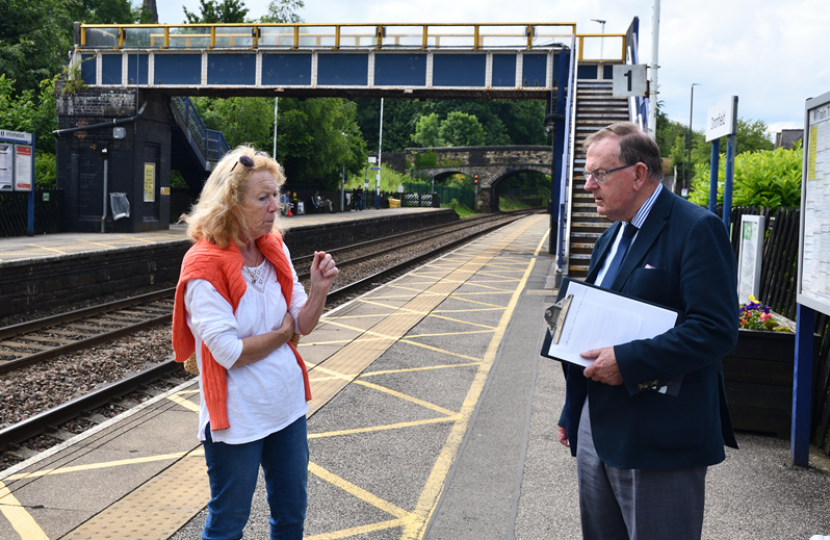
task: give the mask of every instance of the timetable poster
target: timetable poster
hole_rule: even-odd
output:
[[[807,111],[807,146],[805,150],[804,168],[802,186],[802,212],[803,216],[801,265],[799,295],[799,302],[825,313],[830,312],[830,99]]]

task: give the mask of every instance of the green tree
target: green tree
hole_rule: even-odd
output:
[[[272,0],[269,4],[267,14],[259,19],[262,22],[269,23],[300,23],[304,21],[297,13],[298,10],[304,8],[304,0]]]
[[[412,140],[417,146],[424,147],[439,147],[445,145],[439,134],[440,127],[441,123],[436,113],[432,113],[426,116],[421,116],[416,125],[415,134],[410,136]]]
[[[485,135],[483,127],[476,117],[472,115],[458,111],[454,111],[449,113],[446,119],[442,121],[439,130],[439,137],[446,145],[453,146],[479,146],[484,144],[485,140]]]
[[[244,5],[243,0],[200,0],[200,14],[198,15],[188,11],[186,7],[182,6],[186,17],[186,23],[191,24],[241,23],[245,22],[245,16],[249,11]]]
[[[118,23],[125,24],[132,23],[136,18],[136,11],[132,6],[128,0],[73,0],[65,3],[66,8],[72,20],[92,24],[103,24]]]
[[[15,81],[7,79],[5,74],[0,74],[0,129],[28,132],[36,134],[36,152],[55,153],[55,139],[50,133],[58,127],[55,106],[54,90],[56,77],[42,81],[40,85],[40,91],[37,96],[30,90],[25,90],[17,95],[15,91]]]

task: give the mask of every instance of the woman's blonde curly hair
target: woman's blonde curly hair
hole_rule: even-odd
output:
[[[261,171],[269,172],[274,178],[280,190],[285,181],[285,177],[282,166],[264,152],[260,152],[249,146],[240,146],[224,156],[215,166],[213,171],[204,186],[197,202],[188,213],[181,216],[178,223],[187,223],[187,233],[194,242],[206,237],[223,249],[232,241],[243,246],[245,234],[249,229],[244,217],[243,201],[252,175]],[[279,212],[275,217],[273,230],[283,234],[285,228]],[[247,167],[239,161],[244,155],[252,160],[253,166]]]

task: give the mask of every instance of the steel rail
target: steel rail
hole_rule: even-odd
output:
[[[178,364],[170,358],[163,362],[122,380],[0,430],[0,450],[10,445],[15,445],[47,432],[63,423],[76,418],[86,412],[105,405],[141,387],[156,381],[179,369]],[[518,220],[522,216],[516,216],[506,222],[502,222],[398,264],[363,279],[341,287],[329,293],[326,301],[338,301],[350,294],[354,293],[380,279],[384,279],[411,266],[432,258],[439,253],[467,243],[473,239],[482,236]],[[169,319],[170,315],[158,318]],[[118,331],[127,332],[126,328]]]

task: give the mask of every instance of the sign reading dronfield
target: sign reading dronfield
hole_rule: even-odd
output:
[[[721,137],[728,136],[736,133],[736,124],[734,106],[736,101],[734,95],[710,107],[707,112],[706,142],[710,142]]]

